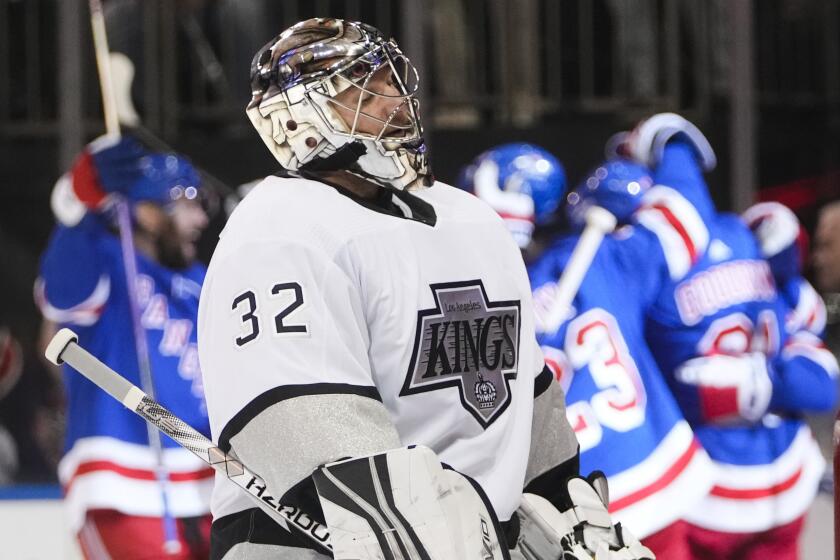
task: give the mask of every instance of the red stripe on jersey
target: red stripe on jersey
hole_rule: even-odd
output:
[[[690,446],[687,449],[665,472],[661,477],[650,484],[609,504],[609,511],[613,513],[636,503],[648,497],[665,488],[673,482],[688,466],[694,457],[700,446],[697,440],[693,439]]]
[[[686,249],[689,254],[692,265],[697,261],[697,250],[691,237],[681,222],[673,213],[670,208],[662,204],[653,204],[650,208],[657,210],[662,213],[662,214],[671,226],[679,235],[686,247]]]
[[[151,470],[131,468],[127,467],[105,460],[81,463],[65,486],[65,493],[68,493],[75,480],[80,476],[94,472],[103,471],[112,472],[124,477],[139,480],[153,481],[157,479],[156,473]],[[213,477],[215,474],[214,468],[209,467],[196,471],[178,472],[172,472],[168,473],[168,480],[171,482],[183,482],[196,481]]]
[[[800,478],[802,474],[802,468],[800,468],[788,479],[779,483],[766,488],[742,489],[729,488],[721,486],[714,486],[710,493],[715,496],[725,498],[736,500],[753,500],[778,495],[794,486]]]

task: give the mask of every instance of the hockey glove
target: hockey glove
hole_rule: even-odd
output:
[[[624,155],[628,155],[643,165],[653,168],[660,162],[665,145],[671,140],[680,139],[687,141],[693,148],[700,166],[706,171],[711,171],[716,165],[716,156],[709,142],[700,130],[693,124],[681,116],[674,113],[659,113],[639,123],[634,130],[625,136],[614,136],[608,144],[607,152],[614,152]]]
[[[742,217],[753,232],[759,244],[762,253],[769,265],[778,286],[783,286],[790,280],[800,275],[802,263],[800,248],[800,244],[804,244],[804,233],[796,216],[791,210],[782,204],[775,202],[764,202],[752,206],[745,211]]]
[[[561,511],[545,498],[532,494],[525,493],[517,513],[520,525],[520,532],[512,557],[527,560],[646,560],[655,558],[652,552],[641,544],[631,533],[619,524],[613,525],[607,507],[607,485],[603,474],[598,472],[590,474],[589,480],[578,477],[571,478],[563,484],[562,492],[565,509]]]
[[[136,140],[128,136],[103,136],[88,144],[76,159],[70,171],[59,179],[53,189],[51,196],[51,205],[54,215],[61,224],[72,227],[80,223],[88,211],[101,212],[109,207],[109,195],[116,193],[127,195],[142,174],[143,158],[147,153]]]
[[[688,418],[695,421],[722,424],[745,422],[754,423],[763,417],[769,405],[773,390],[772,369],[763,353],[757,352],[741,356],[717,355],[692,359],[685,362],[675,371],[675,378],[679,385],[675,392]]]
[[[75,161],[71,173],[73,191],[81,202],[89,209],[98,210],[103,207],[108,196],[113,193],[127,194],[142,174],[141,167],[141,160],[148,152],[134,139],[128,136],[117,137],[113,136],[103,136],[94,141],[85,148]]]

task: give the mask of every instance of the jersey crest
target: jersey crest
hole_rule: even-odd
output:
[[[430,286],[436,303],[434,308],[419,311],[414,346],[406,378],[399,396],[457,387],[462,405],[485,429],[510,405],[511,397],[509,383],[517,374],[520,322],[520,301],[490,301],[480,279],[462,282],[434,284]]]

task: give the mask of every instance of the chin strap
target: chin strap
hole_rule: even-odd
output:
[[[320,172],[329,171],[348,170],[359,158],[367,153],[367,149],[362,142],[354,141],[344,145],[331,155],[325,158],[316,158],[300,166],[298,170],[302,172]]]

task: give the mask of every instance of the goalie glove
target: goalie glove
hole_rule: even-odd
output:
[[[709,142],[700,130],[693,124],[681,116],[674,113],[659,113],[639,123],[634,130],[624,136],[614,136],[608,143],[607,151],[627,155],[638,162],[651,168],[655,168],[661,160],[664,149],[668,142],[679,138],[688,142],[693,148],[700,166],[706,171],[710,171],[716,167],[716,156]]]
[[[651,560],[655,558],[654,554],[640,543],[631,533],[619,524],[613,525],[606,505],[608,501],[606,479],[602,473],[596,471],[589,476],[589,480],[578,477],[574,477],[565,482],[563,496],[566,508],[561,512],[553,504],[543,497],[528,493],[524,494],[517,515],[521,526],[512,558],[531,560]]]
[[[675,377],[678,383],[676,394],[682,405],[687,417],[696,421],[720,424],[729,424],[745,420],[751,423],[761,419],[769,406],[773,390],[772,371],[764,354],[758,352],[740,356],[716,355],[692,359],[685,362],[675,370]]]
[[[330,542],[336,560],[387,560],[391,559],[420,560],[499,560],[511,558],[500,540],[500,527],[491,506],[475,483],[460,473],[443,467],[434,452],[424,447],[394,449],[381,454],[344,460],[321,466],[312,475],[330,534]]]

